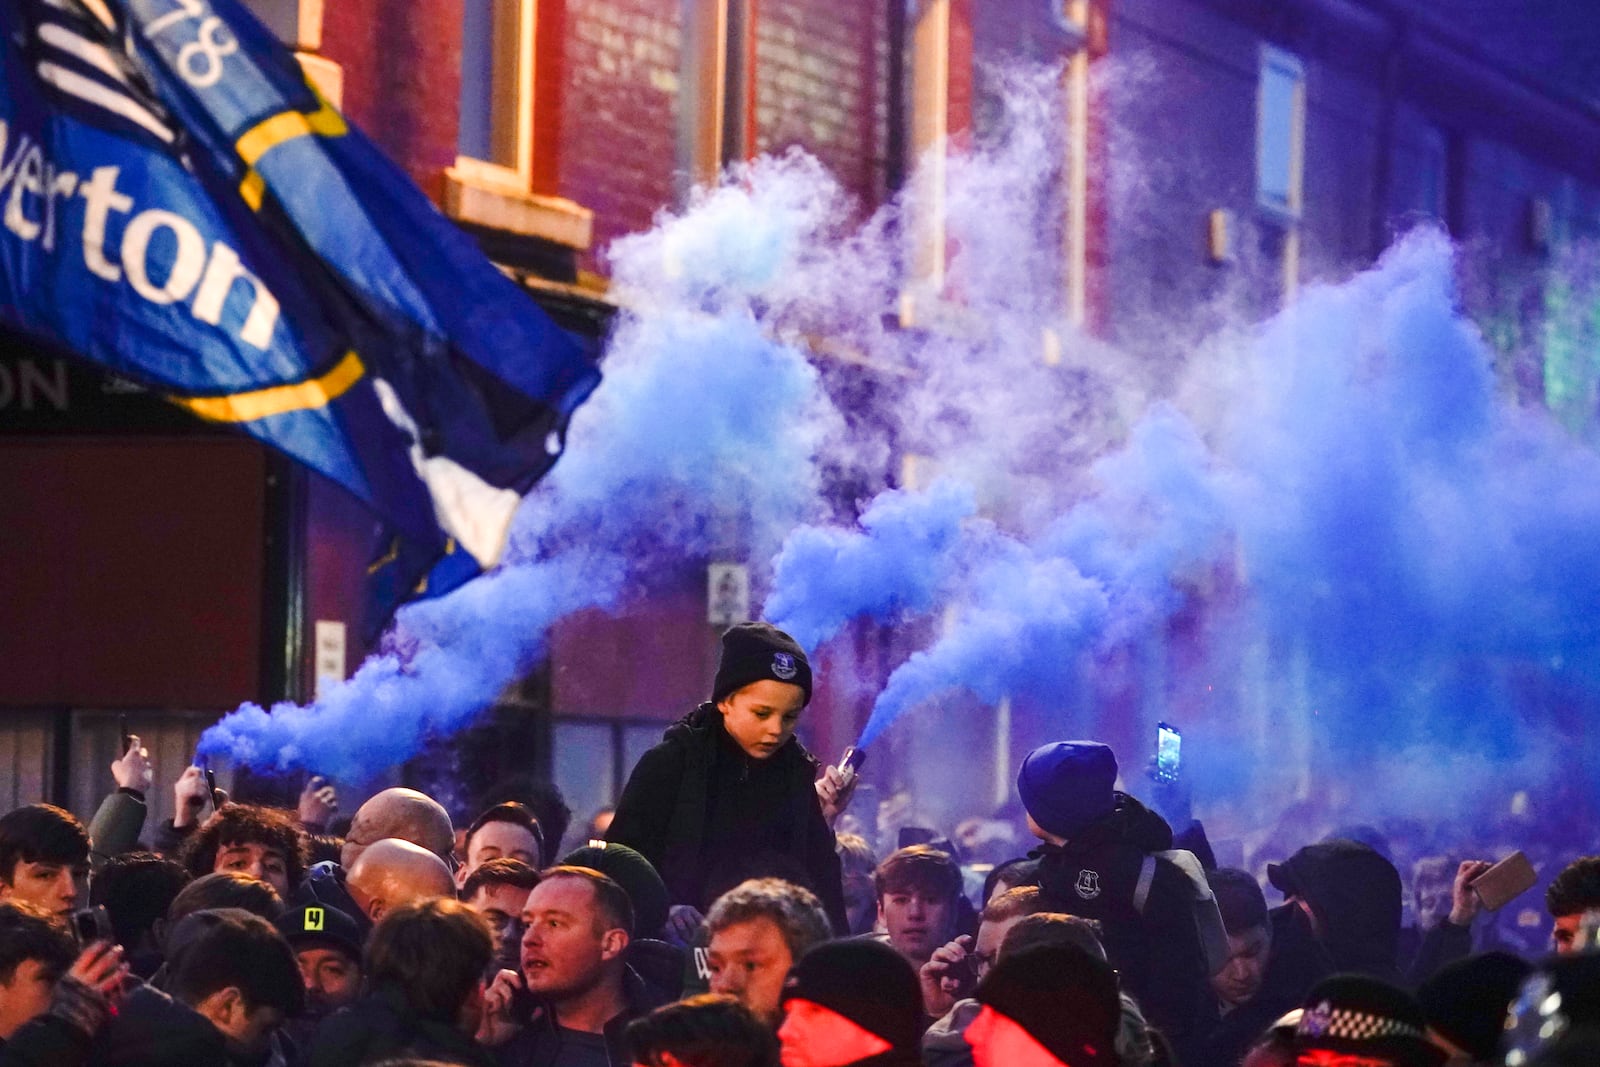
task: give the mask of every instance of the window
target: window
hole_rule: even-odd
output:
[[[1257,178],[1258,205],[1287,219],[1297,219],[1301,213],[1305,114],[1305,75],[1300,59],[1275,48],[1264,47],[1262,51],[1258,101]]]
[[[573,810],[575,828],[581,826],[598,810],[615,804],[632,770],[644,752],[661,742],[667,723],[595,719],[557,718],[553,725],[553,766],[555,783]]]
[[[457,168],[497,182],[527,188],[532,176],[533,79],[536,0],[465,0],[463,7],[463,43],[461,69],[460,121]]]
[[[688,0],[685,6],[682,91],[679,100],[679,173],[685,184],[679,193],[686,195],[691,186],[715,185],[725,165],[748,158],[754,139],[753,76],[756,14],[752,0]]]

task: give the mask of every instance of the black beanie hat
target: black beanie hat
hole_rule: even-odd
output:
[[[1269,925],[1269,916],[1263,892],[1254,876],[1245,871],[1231,868],[1221,868],[1206,872],[1206,878],[1215,898],[1226,932],[1231,936],[1241,936],[1248,930]]]
[[[1474,1060],[1487,1062],[1495,1058],[1505,1026],[1508,1006],[1516,997],[1532,966],[1510,953],[1496,951],[1472,956],[1452,963],[1443,968],[1418,988],[1417,997],[1429,1025],[1448,1041],[1469,1053]]]
[[[1019,1025],[1057,1059],[1074,1067],[1119,1064],[1115,1043],[1122,1015],[1117,976],[1109,964],[1073,944],[1040,945],[1005,954],[975,990],[975,998]]]
[[[1324,1050],[1391,1059],[1399,1067],[1443,1067],[1447,1054],[1426,1039],[1427,1021],[1420,1006],[1410,994],[1395,985],[1365,975],[1343,974],[1324,979],[1309,992],[1296,1028],[1295,1046],[1298,1051]]]
[[[809,703],[812,693],[812,673],[806,654],[796,641],[786,633],[766,623],[748,622],[736,625],[725,632],[721,640],[721,656],[713,687],[712,700],[717,703],[744,686],[763,680],[772,680],[797,685],[803,690],[805,703]]]
[[[597,840],[568,854],[561,862],[565,866],[577,866],[599,871],[620,885],[629,897],[634,911],[636,938],[651,939],[658,937],[668,918],[670,906],[669,892],[660,875],[648,859],[636,850],[625,845]]]
[[[921,1048],[923,1003],[918,978],[911,965],[888,945],[876,941],[855,939],[826,942],[810,950],[791,971],[784,986],[783,1000],[804,999],[830,1010],[890,1043],[893,1049],[916,1052]]]

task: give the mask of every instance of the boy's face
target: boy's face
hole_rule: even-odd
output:
[[[805,703],[805,695],[800,686],[764,678],[735,691],[718,704],[727,732],[748,756],[757,760],[769,759],[791,739]]]
[[[954,899],[925,887],[912,884],[887,889],[879,901],[879,920],[888,933],[890,943],[901,955],[919,964],[926,963],[934,951],[949,941],[955,916]]]
[[[218,848],[213,867],[213,872],[234,872],[247,874],[273,886],[282,898],[288,899],[294,887],[289,884],[288,865],[287,859],[279,848],[256,841],[243,842],[225,842]]]
[[[17,966],[9,982],[0,982],[0,1041],[9,1041],[18,1029],[34,1018],[44,1014],[49,1007],[57,976],[41,960],[24,958]]]
[[[18,859],[9,880],[0,880],[0,901],[10,901],[30,904],[49,914],[57,922],[64,923],[71,912],[80,906],[80,901],[86,898],[88,864],[86,856],[81,862],[72,863],[44,860],[33,862]]]

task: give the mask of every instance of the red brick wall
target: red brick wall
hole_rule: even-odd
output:
[[[172,709],[225,709],[260,697],[259,661],[263,560],[263,446],[246,439],[107,438],[23,438],[0,445],[0,492],[9,516],[0,529],[0,557],[6,564],[0,584],[0,706],[138,707]]]
[[[817,157],[870,208],[882,198],[884,170],[886,55],[884,44],[885,6],[880,0],[760,0],[755,68],[757,152],[774,154],[798,144]]]
[[[558,166],[560,194],[595,211],[595,247],[584,264],[592,269],[600,263],[604,247],[616,236],[647,229],[656,210],[673,202],[678,118],[677,107],[682,40],[680,5],[674,0],[565,0],[565,77],[561,111]]]
[[[344,85],[343,111],[436,201],[441,200],[443,171],[454,163],[459,129],[460,57],[462,41],[462,14],[459,0],[340,0],[325,7],[322,54],[343,67]]]

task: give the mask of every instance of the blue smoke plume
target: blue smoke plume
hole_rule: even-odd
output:
[[[604,383],[572,420],[567,453],[518,511],[504,565],[447,596],[401,610],[381,652],[312,705],[243,706],[204,733],[198,752],[269,772],[309,768],[351,783],[363,783],[412,756],[430,739],[448,736],[468,724],[514,680],[539,662],[550,625],[589,607],[616,611],[697,557],[766,558],[794,526],[822,515],[821,457],[849,440],[843,421],[822,390],[817,370],[797,347],[757,321],[753,305],[771,306],[808,266],[800,261],[826,199],[817,197],[820,170],[799,157],[757,164],[747,181],[708,191],[691,211],[695,226],[668,217],[657,231],[613,246],[617,287],[627,307],[607,346]]]
[[[1307,790],[1297,768],[1415,811],[1547,772],[1561,714],[1593,715],[1600,701],[1600,458],[1543,412],[1506,403],[1491,350],[1458,305],[1455,252],[1440,233],[1419,230],[1354,279],[1307,289],[1290,309],[1257,326],[1231,313],[1226,297],[1195,317],[1219,328],[1199,346],[1192,321],[1127,329],[1116,347],[1075,334],[1062,313],[1057,212],[1056,72],[1007,73],[999,136],[947,162],[944,294],[902,289],[904,235],[916,229],[919,188],[865,221],[820,165],[799,153],[757,161],[610,251],[621,318],[607,348],[605,382],[574,419],[567,454],[522,506],[505,566],[444,599],[406,608],[381,654],[312,707],[240,708],[203,737],[200,750],[264,769],[310,768],[359,782],[466,724],[538,658],[551,623],[586,607],[620,612],[696,561],[741,557],[755,565],[769,620],[792,631],[828,671],[831,644],[858,621],[925,639],[887,679],[861,740],[869,744],[953,692],[1012,705],[1041,733],[1079,734],[1121,648],[1171,646],[1136,713],[1195,710],[1194,775],[1215,794]],[[893,385],[871,394],[835,388],[836,358],[870,365]],[[891,456],[935,476],[886,490]],[[886,326],[886,311],[912,304],[916,328]]]

